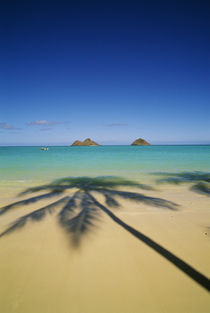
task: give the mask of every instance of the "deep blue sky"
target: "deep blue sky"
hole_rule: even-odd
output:
[[[153,144],[166,143],[210,143],[210,60],[209,55],[210,1],[119,1],[99,1],[95,3],[91,1],[8,1],[4,0],[0,5],[0,25],[1,33],[0,68],[0,145],[15,144],[71,144],[73,140],[89,137],[103,144],[128,144],[140,136]]]

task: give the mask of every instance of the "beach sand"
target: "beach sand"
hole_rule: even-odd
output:
[[[202,287],[160,255],[124,229],[103,212],[101,212],[92,231],[84,237],[79,247],[74,247],[67,233],[60,227],[56,218],[56,214],[48,215],[42,221],[30,222],[22,228],[0,238],[0,312],[7,313],[117,313],[206,313],[210,311],[210,300],[209,293]],[[188,186],[175,186],[165,185],[160,187],[158,191],[143,191],[144,194],[173,201],[180,205],[179,209],[175,211],[132,202],[128,200],[121,200],[122,207],[111,211],[123,221],[151,238],[208,277],[210,273],[210,218],[209,197],[204,196],[190,191]],[[0,221],[0,230],[4,229],[13,221],[24,214],[37,208],[37,203],[29,206],[19,207],[1,216]],[[9,203],[14,200],[14,190],[9,190],[1,198],[1,206]],[[43,201],[39,204],[45,205],[47,201]]]

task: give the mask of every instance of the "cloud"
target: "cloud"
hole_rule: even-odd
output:
[[[41,131],[48,131],[52,129],[53,128],[51,128],[47,127],[49,128],[43,128],[39,130]]]
[[[129,125],[125,123],[111,123],[106,125],[109,127],[126,127]]]
[[[22,128],[18,128],[13,126],[13,125],[2,122],[0,122],[0,129],[9,130],[22,130]]]
[[[41,126],[39,125],[44,126],[54,126],[60,124],[64,124],[64,122],[49,121],[45,120],[35,120],[37,121],[32,121],[27,123],[28,126]]]

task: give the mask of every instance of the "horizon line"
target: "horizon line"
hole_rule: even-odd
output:
[[[146,147],[153,146],[188,146],[186,145],[191,146],[202,145],[206,146],[210,145],[210,141],[209,143],[162,143],[158,144],[142,145],[123,144],[100,144],[97,146],[91,146],[91,147],[110,146],[148,146]],[[1,145],[0,143],[0,147],[41,147],[45,146],[52,147],[57,147],[61,146],[66,147],[77,147],[77,146],[73,146],[70,144],[31,144],[6,144]],[[88,146],[78,146],[80,147],[90,147]]]

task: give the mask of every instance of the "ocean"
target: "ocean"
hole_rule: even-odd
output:
[[[86,147],[50,146],[48,151],[42,151],[39,146],[15,147],[0,147],[0,185],[6,185],[11,187],[18,184],[28,185],[32,185],[51,181],[58,178],[70,176],[95,176],[114,175],[149,182],[155,179],[154,173],[165,172],[201,171],[206,172],[210,172],[210,145],[153,145],[149,146],[108,146]]]

